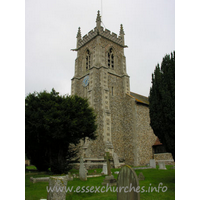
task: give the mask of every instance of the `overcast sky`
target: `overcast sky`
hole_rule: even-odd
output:
[[[143,95],[148,96],[151,85],[151,76],[157,63],[161,63],[163,57],[175,50],[175,4],[174,0],[89,0],[26,0],[25,3],[25,94],[26,95],[35,91],[39,92],[45,90],[49,91],[53,88],[61,94],[71,94],[71,80],[74,75],[74,69],[76,53],[70,50],[76,47],[76,36],[79,26],[81,29],[82,37],[96,26],[96,19],[98,9],[102,17],[103,25],[112,32],[114,32],[119,36],[120,24],[123,24],[125,35],[125,44],[129,47],[125,49],[127,72],[130,77],[130,90]]]

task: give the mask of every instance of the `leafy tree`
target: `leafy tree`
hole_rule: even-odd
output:
[[[97,138],[95,132],[97,127],[96,122],[96,115],[91,107],[90,108],[87,100],[77,96],[59,96],[59,93],[52,89],[53,90],[49,93],[45,91],[38,93],[35,92],[27,96],[25,100],[25,143],[26,141],[25,149],[26,155],[39,170],[46,170],[50,167],[52,172],[57,173],[63,173],[69,170],[69,164],[73,158],[77,155],[78,149],[77,147],[81,140],[87,137],[93,140]],[[73,146],[77,146],[74,149]]]
[[[166,147],[167,152],[171,152],[175,161],[175,51],[171,55],[167,55],[164,57],[160,67],[157,65],[155,69],[154,74],[152,74],[152,86],[150,90],[149,102],[150,116],[150,124],[155,134]]]

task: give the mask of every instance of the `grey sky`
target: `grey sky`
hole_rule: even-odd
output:
[[[130,87],[131,91],[147,96],[149,95],[149,91],[151,84],[151,76],[157,63],[161,63],[163,57],[175,49],[175,4],[174,0],[110,0],[70,0],[26,0],[25,27],[26,34],[25,43],[26,58],[25,63],[25,95],[35,91],[39,92],[45,90],[49,91],[53,88],[61,94],[71,94],[71,79],[74,74],[74,68],[76,53],[69,50],[76,47],[76,36],[79,25],[81,28],[82,37],[95,27],[95,22],[98,9],[102,16],[102,21],[106,28],[118,35],[120,28],[120,24],[123,24],[125,35],[125,44],[129,46],[125,51],[128,76],[130,76]]]

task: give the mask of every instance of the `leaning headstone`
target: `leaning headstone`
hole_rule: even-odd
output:
[[[156,164],[155,159],[150,159],[150,167],[155,168],[156,168]]]
[[[138,176],[138,180],[145,180],[145,178],[142,172],[140,172],[140,174]]]
[[[140,196],[139,189],[140,191],[138,179],[136,174],[135,172],[130,166],[126,165],[122,167],[118,176],[117,183],[118,192],[117,195],[117,200],[140,200]]]
[[[120,166],[118,155],[115,153],[113,153],[113,157],[114,165],[115,168],[119,168]]]
[[[66,198],[66,193],[67,181],[66,177],[55,177],[51,176],[53,177],[49,177],[49,186],[47,192],[48,190],[47,199],[48,200],[65,200]]]
[[[166,162],[160,162],[158,163],[159,165],[159,169],[161,169],[166,170],[165,163]]]
[[[81,156],[80,161],[79,175],[80,180],[86,181],[87,179],[87,170],[86,170],[83,162],[83,158]]]
[[[107,163],[105,164],[103,164],[103,171],[100,173],[107,175],[108,174],[107,169]]]

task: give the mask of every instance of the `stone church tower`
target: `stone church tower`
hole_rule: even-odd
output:
[[[149,125],[148,101],[146,97],[142,97],[141,95],[134,97],[134,93],[130,93],[130,86],[129,77],[126,70],[126,59],[124,53],[125,43],[123,25],[120,26],[119,37],[116,33],[111,33],[108,29],[104,29],[101,25],[101,17],[98,10],[96,21],[96,27],[87,34],[82,37],[80,28],[78,28],[76,49],[72,49],[77,52],[77,57],[75,61],[75,73],[72,79],[71,92],[72,95],[77,94],[77,95],[88,99],[90,104],[95,110],[97,114],[97,121],[98,127],[97,131],[98,137],[95,141],[91,141],[87,140],[83,145],[83,154],[84,158],[97,160],[103,158],[106,149],[113,155],[117,155],[120,161],[132,165],[140,165],[148,163],[152,156],[152,146],[155,142],[156,138],[152,130]],[[140,131],[140,123],[143,123],[141,128],[146,130]],[[143,114],[147,118],[143,119]],[[145,141],[145,136],[147,137]]]

